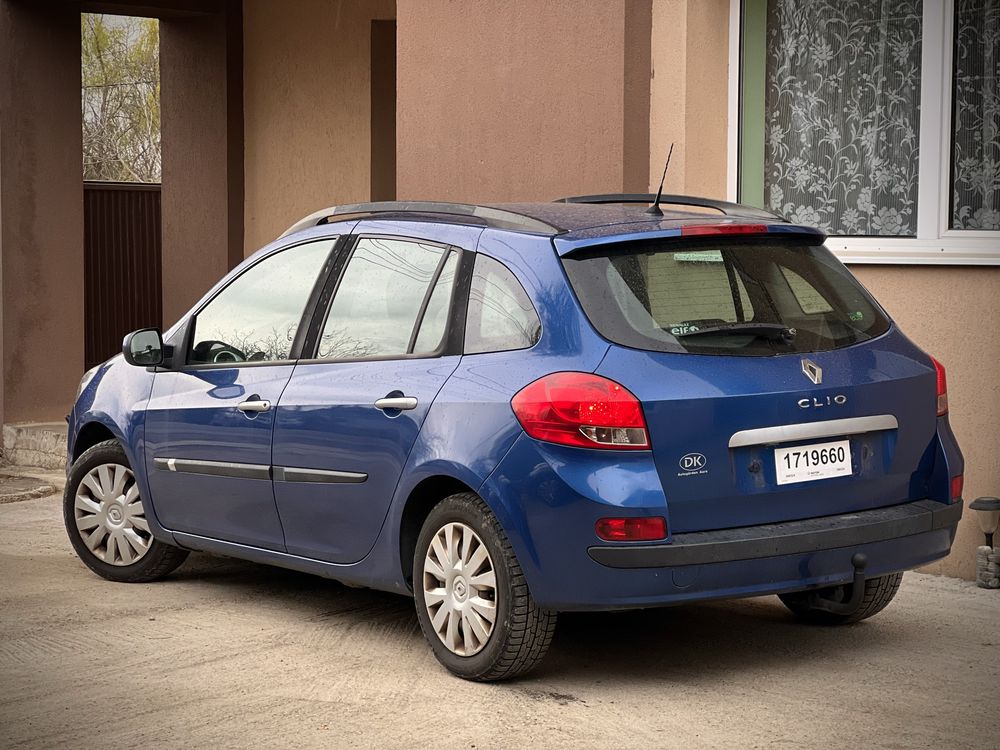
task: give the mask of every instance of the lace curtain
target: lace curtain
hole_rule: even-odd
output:
[[[794,222],[816,226],[834,235],[875,235],[914,236],[916,220],[922,8],[921,0],[769,0],[767,21],[765,125],[765,198],[772,209]]]
[[[952,196],[952,229],[1000,230],[1000,0],[956,0],[953,91]]]

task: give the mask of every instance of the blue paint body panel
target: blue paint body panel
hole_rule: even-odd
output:
[[[255,396],[276,404],[295,367],[288,364],[274,366],[214,369],[197,369],[156,373],[145,413],[146,448],[145,466],[151,498],[168,497],[171,501],[157,504],[160,523],[172,530],[215,537],[274,550],[284,550],[284,540],[270,479],[217,476],[170,471],[153,466],[156,458],[170,458],[270,466],[274,411],[248,416],[237,410],[236,405]]]
[[[935,414],[935,372],[931,360],[895,328],[862,344],[808,355],[824,370],[821,386],[803,378],[800,356],[742,357],[640,351],[608,342],[589,323],[567,279],[560,257],[589,248],[637,240],[675,238],[693,224],[761,223],[752,219],[720,218],[675,211],[653,218],[630,206],[527,205],[507,206],[564,228],[548,236],[443,217],[350,219],[308,229],[270,244],[226,276],[164,338],[177,343],[189,318],[244,269],[264,256],[312,238],[370,235],[420,239],[461,249],[463,265],[482,253],[502,263],[517,277],[538,313],[542,333],[533,347],[512,351],[346,362],[304,360],[262,365],[158,370],[130,367],[119,356],[102,365],[79,396],[70,416],[69,462],[83,430],[99,424],[121,442],[134,469],[154,536],[170,543],[302,570],[353,583],[408,594],[410,560],[401,552],[407,503],[423,483],[446,479],[481,494],[507,534],[538,604],[556,610],[627,608],[799,590],[851,581],[853,552],[868,554],[870,576],[917,567],[949,553],[954,526],[840,549],[669,568],[611,568],[593,560],[587,549],[606,544],[595,535],[595,521],[606,516],[664,516],[670,545],[675,536],[852,513],[926,498],[948,504],[951,478],[963,472],[963,458],[946,419]],[[652,450],[621,452],[560,446],[531,439],[522,431],[509,402],[521,388],[546,374],[563,371],[595,373],[623,384],[642,401]],[[740,431],[874,415],[894,416],[899,427],[849,436],[854,474],[818,482],[780,485],[775,481],[774,444],[729,447],[730,438]],[[155,460],[171,458],[270,468],[271,479],[169,471]],[[367,476],[364,481],[290,481],[275,468]],[[418,400],[415,409],[388,414],[372,406],[378,398],[402,394]],[[272,410],[248,416],[235,407],[253,394],[273,403]],[[691,452],[705,456],[704,472],[684,472],[678,461]],[[774,222],[764,231],[817,236],[816,230]]]

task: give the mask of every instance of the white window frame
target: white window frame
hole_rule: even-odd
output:
[[[966,230],[950,230],[951,206],[950,186],[952,121],[951,115],[954,0],[923,0],[923,22],[918,172],[917,237],[830,237],[826,244],[842,262],[861,264],[1000,265],[1000,231]],[[730,0],[730,14],[728,116],[728,163],[727,196],[730,201],[738,200],[742,11],[742,0]]]

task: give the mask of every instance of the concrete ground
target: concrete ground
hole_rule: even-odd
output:
[[[1000,594],[952,579],[909,573],[893,606],[868,622],[847,628],[821,629],[796,624],[774,597],[631,613],[562,616],[548,659],[534,674],[517,682],[490,686],[463,682],[443,672],[422,639],[409,599],[349,588],[322,579],[230,560],[194,556],[167,581],[146,585],[113,584],[96,577],[75,558],[62,529],[58,497],[0,505],[0,748],[314,748],[365,747],[393,748],[785,747],[1000,748]]]

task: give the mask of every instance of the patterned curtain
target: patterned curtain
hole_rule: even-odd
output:
[[[1000,0],[956,0],[953,90],[952,203],[952,229],[1000,230]]]
[[[797,223],[816,226],[834,235],[916,235],[916,219],[922,8],[922,0],[769,0],[767,23],[765,125],[765,196],[772,210]]]

